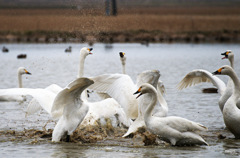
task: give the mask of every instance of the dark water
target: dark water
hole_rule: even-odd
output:
[[[208,127],[209,131],[201,133],[210,146],[192,147],[172,147],[168,145],[155,145],[146,147],[142,145],[131,145],[132,139],[120,138],[116,140],[105,140],[91,144],[87,143],[52,143],[50,139],[34,142],[34,138],[20,140],[13,135],[7,136],[4,132],[13,130],[20,132],[31,129],[42,130],[44,125],[49,121],[46,127],[47,130],[54,128],[55,122],[43,111],[32,116],[25,117],[26,103],[0,103],[0,131],[2,131],[0,137],[0,157],[32,157],[37,155],[37,157],[178,157],[237,157],[240,153],[240,140],[234,140],[232,134],[223,129],[225,128],[221,113],[218,107],[219,94],[204,94],[201,92],[202,88],[213,87],[209,83],[202,84],[194,87],[188,88],[182,91],[177,91],[176,86],[179,81],[190,71],[194,69],[205,69],[211,72],[215,71],[223,65],[229,64],[227,60],[221,60],[221,53],[230,48],[235,54],[235,68],[237,73],[240,74],[240,67],[239,63],[240,53],[240,46],[236,44],[151,44],[147,47],[139,44],[113,44],[111,48],[107,48],[104,44],[96,44],[91,47],[93,47],[93,55],[87,57],[85,64],[85,76],[94,76],[105,73],[121,73],[121,66],[118,53],[121,51],[126,53],[127,58],[126,71],[135,81],[137,73],[151,69],[159,69],[161,73],[160,79],[164,82],[166,89],[166,98],[169,108],[169,115],[173,115],[183,117],[200,123]],[[1,80],[0,88],[10,88],[17,87],[17,68],[22,65],[33,74],[30,76],[23,76],[23,86],[30,88],[44,88],[53,83],[55,83],[63,87],[77,77],[79,61],[79,52],[82,47],[89,45],[84,44],[1,44],[1,49],[4,45],[10,49],[10,53],[0,53],[0,82]],[[27,54],[27,59],[17,59],[17,54]],[[65,53],[64,50],[70,45],[72,46],[72,53]],[[226,139],[217,139],[219,134],[226,136]],[[225,82],[229,78],[220,76]],[[93,96],[92,100],[97,100]],[[123,141],[127,143],[119,143]]]

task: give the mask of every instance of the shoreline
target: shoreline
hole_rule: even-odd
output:
[[[16,32],[0,32],[0,43],[87,43],[91,44],[96,43],[140,43],[144,44],[153,43],[170,43],[174,42],[179,43],[240,43],[240,31],[205,32],[197,32],[175,33],[165,33],[158,31],[148,31],[140,30],[138,31],[112,32],[87,33],[75,32],[68,32],[46,31],[38,31]]]

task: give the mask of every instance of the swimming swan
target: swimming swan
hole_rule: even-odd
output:
[[[223,109],[223,114],[224,122],[227,128],[232,132],[235,137],[235,138],[240,139],[240,109],[237,107],[240,107],[240,82],[237,76],[237,75],[233,69],[233,68],[227,65],[226,65],[212,73],[215,75],[227,75],[232,79],[234,87],[233,88],[233,92],[229,99],[226,102]]]
[[[198,123],[179,117],[174,116],[162,117],[157,117],[153,116],[153,110],[157,102],[157,92],[155,88],[151,85],[147,83],[145,83],[133,94],[139,94],[137,98],[144,94],[147,95],[147,94],[151,96],[151,101],[145,104],[146,110],[144,113],[144,119],[147,129],[152,133],[159,136],[159,137],[165,141],[169,142],[173,145],[181,146],[188,145],[209,145],[205,142],[206,141],[194,132],[199,131],[206,131],[207,129],[206,127]]]
[[[212,75],[209,71],[201,69],[197,69],[190,72],[180,81],[178,85],[178,89],[181,90],[188,87],[204,82],[210,82],[215,86],[218,88],[218,92],[220,95],[219,103],[219,107],[222,113],[224,105],[227,100],[231,95],[232,94],[233,84],[231,79],[229,79],[227,85],[220,79],[216,76]],[[229,60],[231,66],[234,67],[234,54],[229,50],[224,53],[221,54],[225,56],[223,59],[226,58]]]
[[[21,96],[15,95],[17,96],[9,95],[8,96],[6,95],[4,96],[0,96],[0,101],[14,101],[21,102],[26,100],[27,99],[23,96]],[[25,74],[30,75],[32,74],[23,67],[19,67],[17,72],[18,76],[18,86],[19,88],[23,88],[22,79],[22,75]]]

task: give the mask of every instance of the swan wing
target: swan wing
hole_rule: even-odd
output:
[[[203,82],[210,82],[215,86],[218,88],[218,92],[222,95],[226,88],[226,87],[225,83],[220,79],[219,78],[208,71],[200,69],[198,69],[190,72],[180,81],[178,85],[177,85],[179,90],[181,90],[185,88],[190,87]]]
[[[11,95],[22,95],[26,96],[29,95],[36,99],[37,101],[42,107],[45,111],[46,110],[50,115],[51,111],[52,104],[56,95],[52,92],[45,89],[40,89],[22,88],[12,88],[10,89],[1,89],[0,92],[0,96]]]
[[[184,118],[173,116],[169,116],[171,117],[166,117],[162,119],[164,123],[165,124],[170,127],[180,132],[185,132],[190,131],[188,132],[199,131],[206,131],[207,129],[208,128],[200,124],[189,120]]]
[[[41,110],[42,107],[34,97],[29,103],[27,109],[27,115],[31,115],[35,113],[40,110]],[[51,84],[51,85],[45,88],[45,89],[50,91],[56,94],[60,92],[62,89],[61,87],[55,84]]]
[[[79,102],[79,101],[82,102],[80,99],[80,96],[83,91],[90,85],[93,84],[93,81],[87,78],[78,78],[70,83],[62,90],[58,93],[54,100],[53,105],[51,111],[52,116],[55,118],[59,118],[63,113],[64,108],[69,105],[72,105]]]
[[[121,105],[128,117],[135,118],[137,117],[137,110],[138,106],[137,101],[133,95],[137,88],[135,84],[134,84],[132,80],[128,75],[122,74],[106,74],[102,75],[90,78],[94,81],[94,84],[88,87],[91,89],[97,92],[109,94],[108,95],[113,98]]]

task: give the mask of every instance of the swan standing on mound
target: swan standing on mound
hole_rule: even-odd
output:
[[[86,115],[88,111],[88,103],[81,99],[80,96],[83,90],[93,83],[93,81],[87,78],[78,78],[69,84],[57,94],[48,90],[44,89],[21,88],[3,89],[0,90],[0,95],[29,95],[36,99],[36,100],[42,107],[45,110],[50,114],[50,116],[56,119],[60,118],[55,127],[53,133],[52,137],[52,141],[58,142],[66,135],[70,135],[78,126],[82,121]]]
[[[234,87],[233,88],[233,92],[229,99],[226,102],[223,109],[223,114],[224,122],[227,128],[234,134],[235,138],[240,139],[240,109],[237,107],[240,107],[240,82],[234,70],[230,66],[226,65],[212,73],[215,75],[227,75],[232,79]]]
[[[0,101],[14,101],[21,102],[26,100],[27,99],[23,96],[21,96],[15,95],[17,96],[9,95],[8,96],[6,95],[4,96],[0,96]],[[18,86],[19,88],[23,88],[22,79],[22,75],[25,74],[31,75],[31,73],[27,71],[24,67],[19,67],[17,72],[18,76]]]
[[[207,129],[206,127],[198,123],[179,117],[174,116],[162,117],[157,117],[153,116],[153,109],[157,102],[157,92],[155,88],[151,85],[147,83],[145,83],[134,94],[138,94],[137,98],[144,94],[146,95],[147,94],[151,95],[151,99],[150,103],[145,104],[146,110],[144,114],[144,119],[147,129],[152,133],[159,136],[162,140],[169,142],[173,145],[181,146],[188,145],[208,145],[200,136],[195,133],[197,131],[206,131]]]
[[[212,75],[209,71],[201,69],[197,69],[190,72],[180,81],[178,85],[178,89],[181,90],[188,87],[204,82],[210,82],[215,86],[218,88],[218,93],[221,95],[219,101],[219,107],[222,113],[224,105],[228,99],[231,95],[232,94],[233,84],[231,79],[228,80],[227,87],[224,82],[216,76]],[[233,67],[234,65],[234,54],[229,50],[224,53],[221,54],[225,56],[225,57],[221,59],[227,58],[229,61],[231,66]]]
[[[53,131],[52,137],[52,141],[56,142],[60,141],[63,137],[67,135],[67,140],[65,141],[70,141],[70,136],[76,129],[81,123],[87,114],[88,112],[89,107],[88,103],[81,99],[80,96],[83,91],[90,85],[94,83],[93,81],[87,78],[79,78],[74,81],[74,82],[70,83],[67,87],[60,92],[58,94],[55,99],[53,103],[52,111],[53,115],[55,113],[54,111],[56,110],[58,114],[59,109],[63,111],[63,115],[60,118],[55,127]]]

